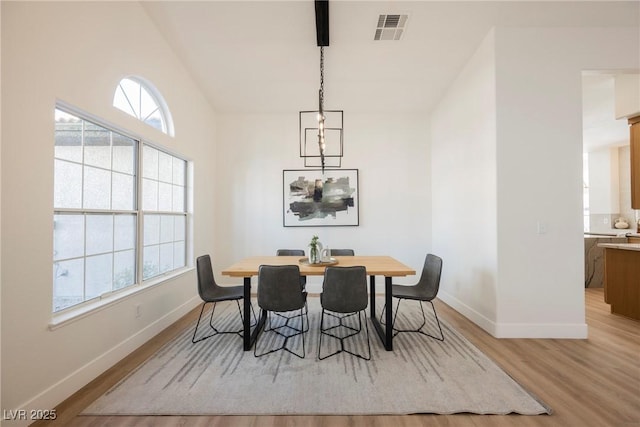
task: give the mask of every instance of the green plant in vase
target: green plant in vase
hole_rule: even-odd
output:
[[[309,255],[309,263],[314,264],[321,262],[320,257],[322,249],[322,245],[319,241],[318,235],[314,235],[311,240],[309,246],[310,250]]]

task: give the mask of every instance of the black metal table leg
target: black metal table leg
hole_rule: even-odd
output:
[[[385,314],[385,326],[386,338],[385,340],[386,344],[385,346],[386,350],[391,351],[393,350],[393,342],[392,344],[393,337],[392,316],[393,312],[392,307],[392,278],[385,275],[385,303],[386,307]]]
[[[257,337],[264,325],[266,318],[266,312],[262,312],[253,331],[251,331],[251,277],[244,277],[244,300],[243,331],[243,345],[244,351],[249,351],[253,345]]]
[[[250,328],[251,320],[250,318],[251,314],[251,277],[244,277],[244,295],[243,302],[244,306],[243,308],[244,312],[243,319],[243,345],[244,351],[250,350],[251,346],[251,326]]]
[[[393,351],[393,345],[392,341],[393,337],[392,318],[392,278],[385,276],[385,302],[386,306],[385,311],[385,326],[383,327],[380,323],[375,313],[375,277],[370,275],[370,297],[371,299],[370,318],[375,330],[387,351]]]
[[[370,318],[372,319],[376,318],[375,294],[375,277],[376,276],[373,275],[369,276],[370,280]]]

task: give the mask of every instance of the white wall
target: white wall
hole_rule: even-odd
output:
[[[490,329],[496,317],[497,280],[496,165],[496,90],[494,33],[490,32],[460,74],[433,114],[431,132],[432,141],[433,219],[433,251],[444,259],[439,297],[485,328]]]
[[[54,330],[49,330],[52,303],[53,115],[56,100],[62,100],[117,126],[135,133],[195,161],[195,252],[213,251],[214,202],[209,185],[215,175],[206,164],[214,159],[215,117],[195,85],[137,3],[129,2],[96,3],[92,2],[2,2],[2,232],[1,236],[2,294],[2,410],[51,408],[199,303],[193,269],[180,276],[120,301],[102,310]],[[128,75],[139,75],[151,81],[167,100],[175,123],[175,138],[169,137],[141,123],[111,106],[114,91],[120,79]],[[136,304],[142,306],[140,319],[134,316]]]
[[[217,211],[214,268],[219,276],[220,270],[243,257],[260,254],[274,254],[278,248],[300,248],[306,250],[312,236],[317,233],[321,242],[333,248],[352,248],[360,255],[392,255],[419,271],[430,248],[431,200],[430,194],[429,149],[426,124],[423,116],[402,114],[395,115],[344,113],[344,154],[342,169],[359,169],[359,227],[282,227],[282,170],[287,169],[304,169],[303,159],[299,157],[298,126],[298,111],[286,114],[222,114],[218,116],[218,139],[215,192],[218,202],[225,206]],[[319,278],[310,278],[311,292],[319,291]],[[218,277],[221,282],[233,283],[234,279]],[[404,282],[417,281],[416,277],[409,277]]]
[[[589,173],[589,210],[590,214],[617,214],[620,210],[619,165],[618,147],[609,147],[592,151],[588,153]],[[607,228],[611,229],[611,224],[607,224]]]
[[[640,49],[636,28],[595,28],[589,29],[559,28],[551,29],[501,28],[496,33],[498,108],[498,185],[499,263],[498,336],[586,337],[587,330],[584,318],[584,282],[582,192],[582,72],[586,70],[631,69],[640,65]],[[546,228],[546,233],[538,234],[538,222]]]
[[[434,114],[432,139],[433,163],[455,157],[465,142],[471,152],[494,151],[496,170],[496,264],[491,257],[477,265],[481,255],[469,256],[468,245],[480,245],[480,250],[492,251],[473,239],[453,245],[437,237],[448,231],[442,218],[459,223],[472,217],[480,205],[473,203],[477,188],[471,184],[465,167],[448,176],[459,194],[460,203],[451,205],[440,202],[447,195],[436,185],[444,180],[442,174],[433,176],[434,251],[441,251],[450,257],[454,280],[468,276],[469,283],[461,290],[457,282],[444,284],[445,294],[455,307],[467,312],[475,322],[498,337],[586,337],[587,330],[584,316],[582,202],[581,72],[585,70],[612,69],[631,69],[639,64],[637,28],[575,29],[498,28],[494,30],[495,45],[494,52],[486,46],[492,36],[488,36]],[[466,126],[482,91],[491,89],[482,60],[491,61],[491,54],[495,55],[495,142],[489,141],[493,117],[489,112],[466,133],[451,140],[445,138],[448,129],[455,133],[452,117],[458,116],[460,126]],[[475,272],[488,272],[491,285],[483,294],[485,276]],[[493,227],[493,222],[476,222],[478,227]],[[485,192],[491,184],[482,174]],[[463,214],[461,208],[466,201],[469,210]],[[472,138],[474,131],[481,135],[480,140]],[[495,303],[495,318],[490,309]]]

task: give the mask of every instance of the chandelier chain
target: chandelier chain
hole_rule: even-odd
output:
[[[324,108],[324,49],[321,45],[320,50],[320,109],[323,110]]]

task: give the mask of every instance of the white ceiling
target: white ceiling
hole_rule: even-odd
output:
[[[330,46],[325,49],[325,108],[362,112],[408,112],[427,113],[433,108],[492,26],[570,27],[575,26],[638,26],[640,18],[639,2],[606,1],[602,2],[446,1],[360,1],[330,0]],[[262,113],[289,112],[316,108],[319,83],[319,49],[316,45],[314,4],[312,0],[296,1],[143,1],[142,5],[200,86],[213,108],[220,112]],[[401,41],[373,41],[378,15],[387,14],[409,14],[406,30]],[[593,81],[594,90],[604,91],[602,82]],[[592,84],[587,80],[585,90]]]

